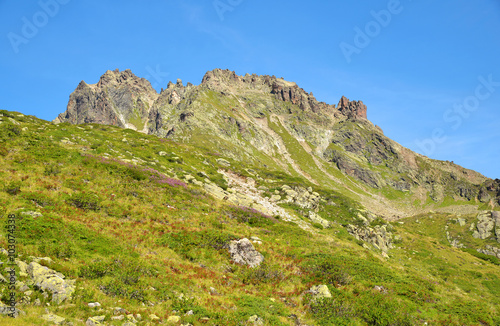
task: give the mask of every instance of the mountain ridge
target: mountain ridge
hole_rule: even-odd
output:
[[[478,207],[488,204],[493,207],[500,203],[500,183],[487,178],[476,172],[445,161],[436,161],[411,151],[385,136],[380,128],[372,124],[367,118],[367,106],[361,101],[351,101],[343,96],[336,105],[321,102],[296,84],[274,76],[249,74],[241,76],[230,70],[215,69],[207,72],[198,86],[188,83],[185,87],[179,78],[175,84],[171,82],[158,94],[147,80],[137,77],[129,70],[107,71],[96,84],[89,85],[82,81],[71,95],[66,112],[60,114],[53,122],[88,123],[102,123],[127,128],[169,139],[203,146],[236,160],[247,161],[303,177],[315,184],[320,184],[343,192],[388,219],[394,219],[436,209],[447,209],[441,205],[449,200],[463,202],[465,212],[471,205]]]

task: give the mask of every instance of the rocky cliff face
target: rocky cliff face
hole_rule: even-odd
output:
[[[58,116],[56,122],[109,124],[132,129],[181,142],[192,143],[232,159],[247,162],[268,169],[280,170],[292,175],[304,178],[315,184],[344,191],[368,205],[378,214],[395,218],[415,213],[415,207],[406,205],[410,202],[426,203],[428,199],[438,204],[448,199],[499,205],[500,183],[488,179],[476,172],[464,169],[450,162],[434,161],[413,152],[384,136],[382,131],[367,119],[367,106],[363,103],[342,97],[337,105],[321,102],[296,84],[274,76],[238,75],[233,71],[216,69],[206,73],[200,85],[183,84],[181,80],[170,84],[158,94],[145,79],[136,77],[129,71],[106,71],[97,84],[89,85],[82,81],[71,95],[66,112]],[[404,205],[391,205],[395,201],[404,201]],[[401,211],[401,207],[410,207],[407,212]]]
[[[136,130],[143,131],[151,108],[158,95],[147,80],[136,76],[128,69],[122,72],[116,71],[108,71],[102,76],[97,84],[90,85],[82,81],[70,96],[66,112],[61,114],[56,118],[55,122],[67,122],[75,124],[88,123],[95,123],[113,125]]]

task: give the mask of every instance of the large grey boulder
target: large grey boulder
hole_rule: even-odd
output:
[[[500,212],[492,211],[481,211],[477,217],[478,221],[476,225],[476,229],[473,233],[473,237],[484,240],[490,238],[495,232],[497,239],[500,243]]]
[[[71,296],[75,291],[75,280],[65,280],[64,275],[35,262],[33,262],[28,265],[27,270],[28,274],[33,281],[35,285],[43,291],[52,293],[52,302],[58,304],[62,303],[62,302],[71,298]]]
[[[235,241],[231,241],[229,245],[229,252],[233,261],[237,263],[237,264],[248,265],[253,268],[259,266],[264,260],[263,255],[256,251],[253,245],[247,238],[243,238],[243,239]]]

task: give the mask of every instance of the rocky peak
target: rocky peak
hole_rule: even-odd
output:
[[[364,105],[362,101],[351,101],[343,95],[342,97],[338,104],[337,109],[342,113],[349,118],[354,119],[367,119],[367,109],[366,105]]]
[[[128,69],[121,72],[117,69],[113,71],[108,70],[99,80],[97,84],[88,84],[82,81],[70,96],[66,112],[59,115],[54,122],[68,122],[76,124],[85,123],[96,123],[114,125],[139,130],[143,130],[147,118],[151,107],[158,97],[157,93],[146,79],[137,77]]]
[[[144,91],[148,93],[156,93],[149,81],[144,78],[140,78],[133,74],[129,68],[121,72],[117,68],[113,71],[107,70],[101,77],[99,81],[96,85],[97,88],[115,87],[128,86],[137,90],[138,91]]]
[[[367,107],[360,101],[350,101],[346,98],[342,97],[339,103],[338,107],[317,100],[313,94],[307,92],[296,84],[274,76],[265,75],[247,74],[244,76],[238,76],[234,71],[218,69],[206,72],[200,84],[216,91],[224,91],[236,89],[242,89],[261,90],[267,93],[273,94],[276,99],[291,103],[297,105],[304,111],[311,111],[317,113],[332,114],[341,113],[345,116],[352,119],[367,119]]]

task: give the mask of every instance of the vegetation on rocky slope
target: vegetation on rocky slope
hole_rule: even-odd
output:
[[[471,222],[477,224],[476,214],[457,216],[445,213],[428,213],[389,223],[374,216],[353,199],[320,183],[316,184],[299,175],[290,176],[277,164],[246,164],[210,147],[188,145],[112,126],[54,124],[14,112],[0,111],[0,176],[3,186],[0,196],[2,224],[7,226],[9,214],[16,214],[17,260],[29,264],[36,262],[76,282],[72,298],[58,304],[53,301],[54,294],[41,288],[30,273],[23,273],[20,262],[16,266],[17,284],[15,292],[20,312],[19,318],[0,317],[0,323],[7,325],[51,325],[41,315],[54,314],[76,325],[89,322],[89,317],[104,316],[104,324],[123,325],[128,320],[139,325],[166,323],[201,325],[424,325],[499,325],[500,267],[494,257],[478,253],[475,249],[496,243],[493,233],[484,239],[474,237]],[[228,250],[231,241],[248,237],[265,261],[255,268],[236,264]],[[358,230],[387,230],[389,249],[384,251],[377,239],[351,234],[352,226]],[[3,303],[8,304],[11,290],[8,283],[1,283],[0,288]],[[2,228],[0,247],[8,249],[9,228]],[[284,126],[275,121],[272,127],[287,143]],[[311,161],[297,161],[302,170],[312,176]],[[328,288],[321,296],[310,289],[323,284]],[[0,257],[6,265],[9,257],[3,252]],[[456,238],[466,247],[457,248]]]
[[[215,69],[206,73],[200,85],[171,83],[159,95],[146,80],[137,77],[130,71],[107,71],[96,85],[87,85],[83,81],[71,95],[67,110],[57,118],[55,122],[86,123],[92,122],[127,127],[168,139],[219,153],[223,156],[267,170],[278,170],[293,176],[306,179],[313,184],[335,190],[367,206],[377,214],[390,220],[439,209],[444,212],[451,204],[474,205],[478,210],[499,205],[500,183],[486,178],[475,171],[468,170],[449,162],[431,160],[407,149],[386,137],[380,129],[367,120],[366,107],[361,101],[350,101],[343,96],[337,106],[319,102],[311,95],[293,83],[274,76],[238,75],[228,70]]]

